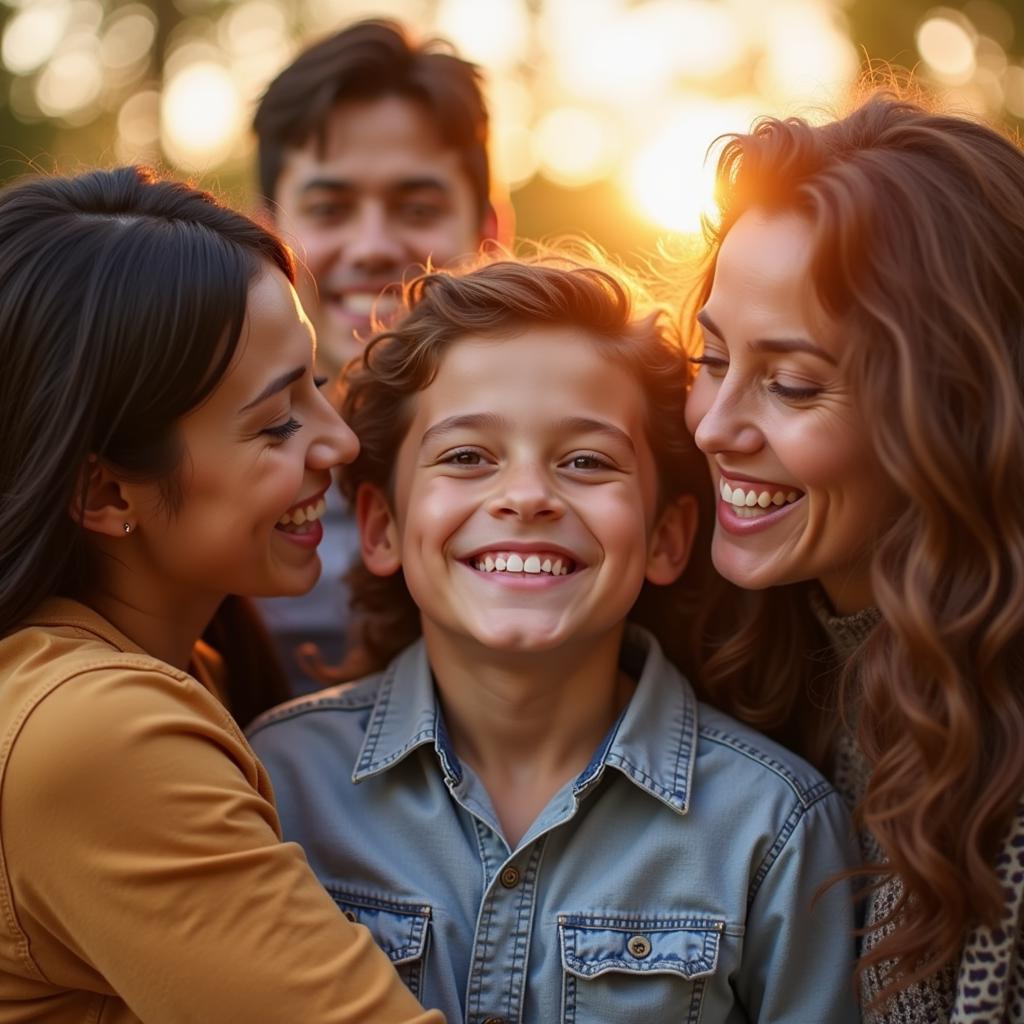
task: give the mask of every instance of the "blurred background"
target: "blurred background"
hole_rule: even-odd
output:
[[[941,7],[925,0],[385,0],[370,4],[341,0],[0,0],[0,181],[34,170],[68,172],[129,161],[150,163],[204,185],[244,209],[253,209],[253,143],[249,127],[254,104],[270,80],[304,44],[363,16],[394,16],[420,35],[443,36],[484,69],[487,78],[496,173],[509,187],[519,235],[533,238],[580,230],[628,261],[691,238],[710,199],[711,166],[704,160],[707,147],[719,133],[746,128],[757,114],[822,116],[842,101],[868,61],[888,61],[914,70],[955,108],[1019,132],[1024,125],[1024,0],[972,0]]]

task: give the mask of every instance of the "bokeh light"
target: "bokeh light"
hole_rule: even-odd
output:
[[[966,20],[953,11],[940,9],[930,14],[917,30],[916,41],[919,52],[933,73],[951,84],[966,84],[976,69],[975,42]]]
[[[813,116],[842,105],[867,57],[893,58],[939,89],[947,103],[992,121],[1024,119],[1024,11],[1017,0],[904,0],[893,17],[860,0],[0,0],[0,114],[17,140],[20,123],[48,140],[58,160],[147,160],[251,189],[251,115],[265,87],[303,45],[362,17],[394,17],[420,38],[444,38],[482,70],[491,118],[491,154],[496,176],[521,201],[539,206],[520,219],[536,233],[577,228],[596,237],[695,232],[711,201],[712,167],[704,160],[707,147],[721,132],[747,129],[756,114]],[[871,53],[862,49],[865,33],[875,40]]]
[[[522,60],[527,48],[529,36],[529,19],[522,0],[441,0],[435,21],[438,32],[452,43],[464,57],[496,71],[507,71]]]
[[[676,104],[673,110],[666,114],[664,128],[636,157],[626,172],[626,183],[633,205],[648,220],[678,232],[692,233],[700,231],[702,215],[710,214],[714,207],[714,154],[708,150],[721,133],[747,130],[758,112],[754,101],[709,102],[697,95]]]
[[[53,0],[22,9],[12,16],[5,29],[0,53],[5,67],[13,74],[22,75],[29,73],[43,65],[53,54],[63,37],[70,18],[70,5],[60,0]]]
[[[161,107],[162,139],[165,151],[179,166],[192,169],[202,169],[216,164],[227,156],[240,133],[241,104],[233,79],[224,66],[208,61],[197,61],[186,66],[174,76],[164,90]]]
[[[593,111],[580,108],[560,107],[546,113],[537,125],[533,138],[540,168],[551,181],[569,188],[585,185],[603,176],[609,169],[612,158],[612,142],[607,121]]]

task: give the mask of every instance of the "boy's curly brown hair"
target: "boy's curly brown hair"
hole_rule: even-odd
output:
[[[339,486],[351,504],[361,484],[372,484],[390,499],[393,495],[393,472],[399,450],[413,416],[413,397],[431,384],[449,347],[465,337],[511,338],[532,326],[570,326],[590,333],[612,363],[639,379],[648,398],[647,433],[658,471],[660,504],[687,493],[698,497],[702,524],[690,565],[676,585],[657,588],[646,582],[629,618],[651,629],[668,654],[684,671],[691,666],[690,645],[683,625],[693,620],[692,605],[700,590],[707,564],[710,494],[707,467],[684,424],[685,399],[690,370],[686,355],[661,311],[641,308],[645,303],[641,287],[618,268],[583,264],[549,255],[529,260],[496,259],[462,274],[440,271],[427,273],[407,284],[404,294],[406,312],[394,328],[372,338],[362,357],[349,364],[343,377],[342,414],[361,441],[361,451],[355,462],[343,468]],[[420,615],[400,572],[390,577],[376,577],[360,563],[350,571],[351,601],[358,623],[355,641],[361,648],[360,670],[381,669],[396,653],[421,635]]]

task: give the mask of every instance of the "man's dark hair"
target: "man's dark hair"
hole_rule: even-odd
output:
[[[448,45],[437,39],[414,45],[399,24],[384,20],[370,20],[357,23],[311,46],[273,80],[260,102],[253,123],[258,142],[259,186],[265,201],[272,204],[287,150],[302,147],[313,137],[321,149],[325,144],[325,123],[334,107],[346,101],[368,101],[396,95],[416,101],[433,120],[443,144],[456,150],[476,198],[478,218],[482,221],[488,209],[490,176],[487,150],[488,116],[482,93],[478,67],[455,56]]]

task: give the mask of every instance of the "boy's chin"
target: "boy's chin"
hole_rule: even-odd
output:
[[[550,623],[506,622],[499,624],[478,625],[468,631],[471,637],[482,646],[497,653],[515,654],[542,653],[563,647],[570,639],[564,630]]]

